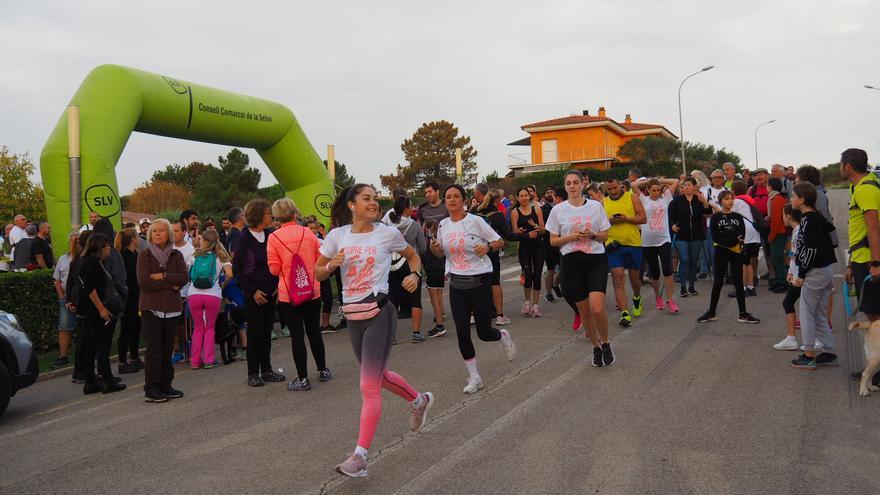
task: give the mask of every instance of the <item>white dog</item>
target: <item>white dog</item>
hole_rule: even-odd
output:
[[[864,341],[864,346],[866,362],[866,366],[862,373],[860,383],[860,396],[867,396],[872,392],[878,392],[880,389],[872,384],[872,378],[874,374],[880,367],[880,320],[872,322],[859,321],[851,323],[849,327],[852,330],[857,329],[866,330]]]

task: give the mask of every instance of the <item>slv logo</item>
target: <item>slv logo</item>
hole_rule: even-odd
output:
[[[314,205],[317,211],[322,215],[329,218],[333,202],[333,198],[328,194],[320,194],[315,197],[314,201]]]
[[[90,187],[85,191],[84,198],[89,210],[97,213],[103,217],[111,217],[121,212],[120,201],[114,190],[108,184],[97,184]]]
[[[188,95],[188,106],[189,104],[187,124],[186,128],[189,129],[192,123],[193,109],[193,100],[191,87],[182,83],[178,80],[165,76],[161,76],[168,84],[174,92],[180,95]]]

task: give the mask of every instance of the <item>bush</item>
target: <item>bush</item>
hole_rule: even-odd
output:
[[[26,272],[13,272],[0,274],[0,310],[15,314],[23,328],[38,349],[54,348],[57,344],[58,306],[58,300],[52,277],[53,271],[49,269]]]

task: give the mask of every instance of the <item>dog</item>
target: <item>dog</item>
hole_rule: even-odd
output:
[[[215,325],[215,343],[219,344],[221,358],[224,364],[229,364],[236,361],[232,354],[234,346],[234,340],[237,333],[242,327],[244,320],[243,311],[237,306],[233,304],[228,304],[226,308],[218,313]]]
[[[880,368],[880,320],[872,322],[862,321],[852,322],[849,326],[849,330],[866,330],[864,341],[864,346],[866,362],[866,366],[862,373],[860,383],[860,396],[867,396],[872,392],[876,392],[880,391],[880,387],[875,386],[871,382],[873,376]]]

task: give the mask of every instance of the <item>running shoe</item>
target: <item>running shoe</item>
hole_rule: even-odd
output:
[[[695,296],[699,295],[699,292],[695,289],[696,288],[692,286],[688,288],[688,295],[691,296]]]
[[[805,354],[798,355],[798,357],[791,361],[791,366],[795,368],[807,370],[817,370],[817,364],[815,358],[806,356]]]
[[[592,365],[595,367],[604,367],[602,347],[593,347],[593,358]]]
[[[739,323],[743,323],[756,324],[760,323],[760,319],[757,318],[751,315],[747,312],[739,313],[737,320]]]
[[[174,365],[184,360],[185,358],[184,354],[180,352],[174,352],[171,361],[172,365]]]
[[[746,289],[746,296],[749,297],[757,297],[757,293],[755,288],[753,287],[751,288]]]
[[[282,382],[286,380],[286,376],[273,370],[266,372],[262,373],[261,378],[266,382]]]
[[[705,323],[718,320],[715,314],[711,312],[708,311],[696,320],[700,323]]]
[[[426,423],[427,423],[428,413],[434,402],[433,394],[431,392],[421,393],[421,404],[418,408],[413,406],[410,419],[410,430],[414,432],[419,432]]]
[[[780,351],[798,351],[799,347],[797,339],[795,336],[787,336],[779,342],[773,345],[773,349]]]
[[[481,377],[478,376],[469,378],[467,383],[463,390],[464,394],[471,394],[475,393],[480,390],[483,386],[482,382]]]
[[[557,298],[563,298],[563,293],[562,295],[561,287],[558,285],[554,286],[553,286],[552,290],[556,295]]]
[[[507,359],[508,361],[512,361],[515,357],[516,351],[516,347],[510,336],[508,331],[505,329],[500,329],[501,337],[501,343]]]
[[[813,351],[814,350],[818,351],[824,349],[824,346],[821,341],[817,338],[814,341]],[[801,351],[805,351],[807,350],[805,346],[801,345],[800,349]]]
[[[357,453],[353,453],[347,460],[335,467],[336,472],[352,478],[366,478],[368,473],[367,468],[367,463],[366,459]]]
[[[420,332],[418,333],[413,333],[412,336],[412,343],[417,343],[424,342],[426,339],[425,335],[424,337]]]
[[[320,382],[325,382],[329,381],[332,377],[332,375],[329,369],[325,367],[325,369],[319,371],[318,373]]]
[[[69,360],[67,356],[58,356],[55,360],[51,366],[52,369],[58,369],[69,365]],[[128,363],[119,363],[120,369],[124,365],[128,368]]]
[[[682,287],[680,290],[680,297],[682,298],[686,298],[688,295],[687,291],[685,287]]]
[[[574,321],[573,321],[572,325],[572,329],[577,332],[580,328],[582,323],[581,318],[579,313],[575,313]]]
[[[265,385],[265,383],[259,374],[248,375],[247,381],[247,385],[253,387],[260,387]]]
[[[606,342],[601,345],[602,357],[603,363],[605,367],[612,365],[615,359],[613,352],[611,348],[610,343]]]
[[[180,398],[184,396],[184,392],[181,391],[169,386],[169,387],[160,389],[161,393],[165,394],[169,399],[173,399]]]
[[[823,352],[816,356],[815,361],[818,366],[830,366],[834,367],[839,366],[839,361],[837,355],[832,353]]]
[[[655,297],[655,309],[659,311],[664,309],[664,305],[662,297]]]
[[[334,333],[338,331],[334,326],[328,324],[328,325],[321,327],[321,333],[323,334],[327,334]]]
[[[139,370],[134,363],[123,362],[118,364],[118,374],[128,374],[135,373]]]
[[[287,388],[290,391],[307,391],[311,389],[311,386],[308,378],[295,378],[288,383]]]
[[[632,315],[636,317],[640,316],[642,312],[641,297],[639,296],[633,296],[632,299],[633,304]]]
[[[522,306],[521,310],[521,314],[527,317],[531,315],[531,305],[529,301],[525,301]]]
[[[546,302],[551,303],[556,303],[556,300],[552,293],[546,293],[544,297]]]
[[[447,330],[446,330],[444,325],[437,324],[433,329],[429,330],[427,335],[431,338],[440,337],[447,334]]]
[[[620,315],[619,321],[619,325],[622,327],[627,327],[631,326],[632,322],[632,318],[627,310],[623,310]]]
[[[676,303],[672,300],[670,300],[666,302],[666,306],[669,312],[673,314],[678,314],[680,310]]]
[[[496,317],[496,324],[499,325],[508,325],[512,323],[512,321],[508,318],[502,314],[501,314]]]
[[[539,306],[536,304],[531,307],[531,312],[530,316],[535,318],[539,318],[543,316],[542,312],[540,311]]]
[[[204,363],[202,366],[203,369],[210,369],[215,368],[218,364],[216,361],[215,362],[209,363]]]
[[[146,391],[144,395],[145,402],[160,403],[169,401],[169,397],[165,394],[159,391]]]

